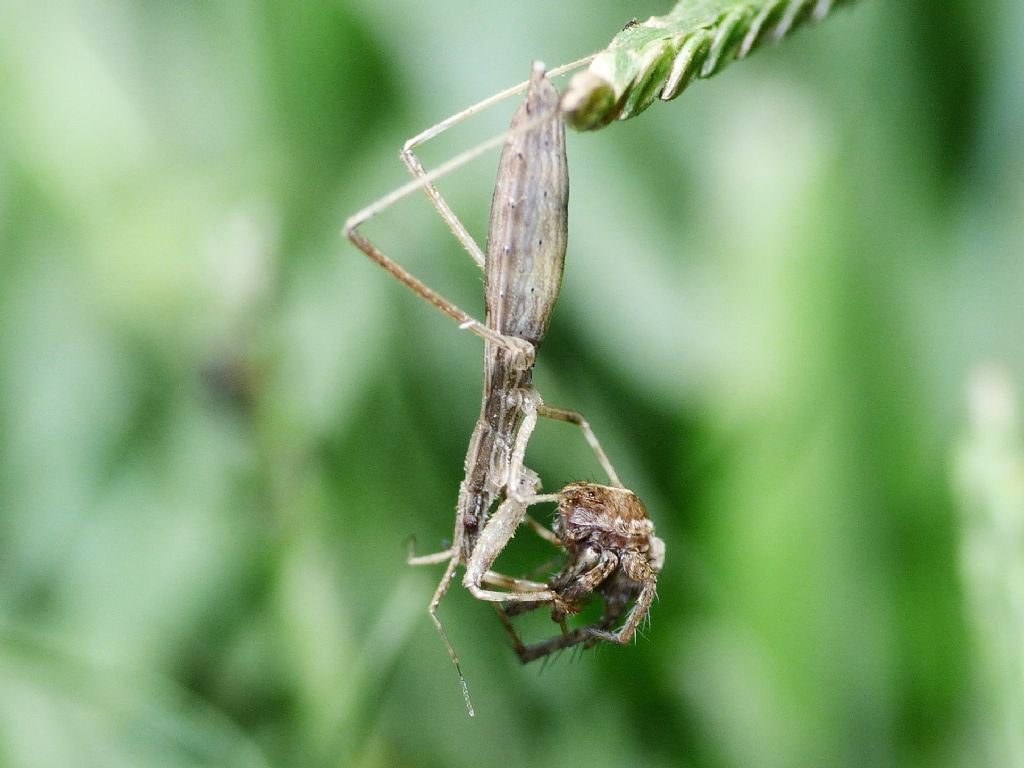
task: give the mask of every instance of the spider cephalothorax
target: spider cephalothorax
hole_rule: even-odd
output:
[[[590,483],[573,483],[561,489],[554,531],[567,555],[564,568],[549,581],[549,588],[556,596],[551,602],[553,619],[563,627],[562,636],[530,646],[523,645],[515,633],[511,633],[519,656],[525,662],[550,654],[554,651],[582,643],[589,647],[599,640],[627,644],[646,617],[656,593],[657,578],[664,561],[665,543],[654,535],[654,528],[639,497],[627,489]],[[602,597],[604,605],[602,617],[596,624],[569,631],[564,623],[567,616],[578,612],[596,593]],[[612,627],[622,616],[632,601],[633,605],[621,627],[613,631]],[[506,606],[512,614],[537,606]]]

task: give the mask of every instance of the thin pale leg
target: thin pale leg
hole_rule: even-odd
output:
[[[458,322],[460,326],[514,354],[516,358],[516,365],[524,369],[532,366],[536,352],[531,344],[520,338],[504,335],[481,322],[432,289],[379,249],[358,230],[360,226],[398,201],[420,189],[425,190],[448,225],[481,266],[484,262],[483,253],[433,185],[435,180],[505,142],[511,132],[504,132],[448,161],[431,172],[424,172],[421,164],[409,150],[413,162],[407,163],[416,178],[353,215],[346,222],[343,232],[348,239],[381,267],[424,299]],[[425,141],[500,99],[500,98],[485,101],[441,123],[407,142],[413,146]],[[525,133],[551,117],[542,116],[518,126],[515,131]],[[564,71],[585,62],[582,60],[557,71]],[[528,82],[511,90],[508,95],[528,86]]]
[[[448,651],[450,657],[457,671],[469,716],[475,715],[466,681],[461,668],[461,662],[437,614],[437,609],[442,599],[450,586],[459,562],[458,554],[450,558],[448,565],[429,605],[428,612]]]
[[[414,566],[431,565],[447,562],[447,566],[428,607],[430,617],[441,637],[458,674],[469,716],[474,716],[474,711],[465,679],[461,667],[460,660],[437,614],[437,610],[440,603],[450,586],[460,561],[460,550],[458,546],[453,546],[446,550],[422,556],[413,556],[413,543],[410,542],[407,564]]]
[[[503,501],[480,534],[467,564],[463,585],[478,599],[493,602],[550,602],[558,597],[545,585],[527,581],[528,589],[522,589],[515,582],[522,581],[505,577],[510,580],[505,584],[487,578],[488,574],[493,574],[490,567],[507,544],[524,518],[529,499],[525,502],[510,498]],[[514,591],[501,591],[484,589],[481,584],[489,582],[497,586],[508,586]],[[541,501],[555,500],[555,496],[532,497]]]
[[[509,461],[509,470],[507,486],[510,490],[509,498],[527,507],[539,503],[558,502],[560,498],[559,494],[537,494],[533,492],[533,483],[526,478],[525,454],[529,441],[536,427],[538,416],[544,415],[550,418],[561,419],[561,414],[570,414],[585,422],[580,415],[573,412],[550,408],[544,405],[540,394],[532,388],[519,390],[524,418],[517,435]],[[539,535],[559,547],[563,545],[555,535],[527,515],[524,510],[520,522],[525,517]],[[598,444],[599,455],[603,457],[603,452]],[[596,444],[596,439],[591,431],[591,436]],[[550,413],[560,414],[555,416]]]
[[[562,543],[552,530],[544,525],[528,514],[525,514],[525,523],[541,538],[557,548],[563,548]]]
[[[625,488],[597,438],[586,419],[579,413],[574,411],[554,408],[541,404],[537,408],[538,415],[549,419],[572,423],[580,428],[586,440],[595,454],[614,487]]]
[[[539,487],[539,478],[536,486],[525,477],[525,454],[528,443],[537,424],[538,410],[543,404],[539,393],[531,387],[517,391],[516,395],[520,400],[524,418],[516,437],[509,460],[509,466],[506,484],[510,497],[520,502],[527,496],[532,496]],[[525,505],[522,513],[525,515]]]
[[[530,80],[527,80],[491,96],[447,118],[406,141],[399,155],[414,178],[418,180],[426,178],[428,174],[421,162],[415,154],[414,149],[456,125],[508,98],[523,92],[528,88]],[[422,188],[431,200],[442,219],[481,269],[485,268],[485,256],[482,250],[440,193],[432,181],[425,181]],[[590,63],[592,55],[556,68],[547,73],[548,77],[555,77]]]
[[[536,351],[532,344],[521,338],[503,334],[475,318],[423,282],[372,243],[359,229],[362,224],[400,200],[425,187],[438,178],[484,153],[504,143],[511,132],[507,132],[497,136],[443,164],[433,171],[397,189],[356,213],[347,220],[342,233],[372,260],[417,294],[456,321],[461,329],[465,329],[507,351],[513,355],[513,364],[521,370],[528,370],[534,363]],[[536,119],[517,126],[516,132],[525,132],[534,128],[549,117],[540,116]]]
[[[346,224],[345,234],[356,246],[393,276],[420,296],[459,323],[460,328],[466,329],[492,343],[511,352],[516,357],[517,365],[524,369],[531,367],[535,358],[535,350],[532,344],[521,338],[505,335],[489,327],[470,315],[436,291],[432,289],[379,249],[357,230],[358,224],[351,221]]]
[[[438,552],[427,555],[417,556],[413,554],[412,544],[410,544],[409,551],[407,558],[407,565],[414,566],[433,565],[443,563],[449,561],[458,554],[458,549],[454,547]]]
[[[530,580],[513,577],[493,571],[487,571],[483,577],[483,583],[523,592],[536,592],[547,591],[549,588],[547,584]]]

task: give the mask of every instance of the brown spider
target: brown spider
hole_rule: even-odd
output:
[[[626,645],[647,616],[656,593],[657,577],[663,566],[665,543],[654,535],[654,528],[639,497],[627,489],[582,482],[566,485],[558,495],[558,514],[554,527],[557,543],[565,549],[567,557],[564,568],[549,581],[548,589],[556,594],[554,599],[544,602],[517,602],[498,605],[498,612],[521,661],[525,663],[580,643],[590,648],[600,640]],[[534,609],[543,604],[552,605],[552,619],[562,626],[562,635],[533,645],[524,646],[508,617]],[[595,593],[600,594],[604,604],[602,618],[594,624],[569,631],[566,625],[566,617],[579,612]],[[621,627],[614,631],[610,629],[625,612],[630,602],[635,602]]]

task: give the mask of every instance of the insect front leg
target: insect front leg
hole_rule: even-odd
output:
[[[484,589],[482,585],[494,562],[507,545],[526,516],[527,509],[531,504],[559,501],[558,494],[537,495],[540,485],[539,477],[524,466],[526,447],[537,423],[538,405],[542,402],[539,394],[531,388],[524,388],[508,394],[519,400],[518,405],[524,416],[510,454],[505,486],[506,497],[480,533],[468,557],[463,584],[476,598],[490,601],[513,602],[518,600],[541,601],[551,600],[554,594],[545,588],[539,590],[514,589],[511,593]]]
[[[517,498],[506,498],[490,518],[478,537],[467,563],[463,584],[477,599],[493,602],[549,602],[557,596],[544,584],[501,575],[492,571],[491,566],[506,546],[525,517],[529,501],[521,501]],[[536,487],[536,476],[525,470],[519,493],[524,494],[528,489]],[[541,501],[556,501],[557,495],[526,497]],[[485,583],[508,588],[513,591],[488,590],[483,587]]]
[[[506,497],[481,531],[469,556],[463,581],[464,586],[478,599],[496,602],[514,602],[519,601],[544,602],[553,599],[554,594],[543,585],[538,589],[519,589],[515,587],[509,592],[484,589],[482,585],[491,572],[491,566],[507,545],[524,519],[529,506],[536,503],[559,501],[558,494],[537,495],[540,485],[539,477],[524,466],[526,448],[537,422],[537,405],[540,401],[540,395],[531,388],[520,390],[510,395],[520,399],[520,407],[524,413],[523,422],[518,430],[510,457],[506,487]]]
[[[489,570],[484,573],[482,580],[486,584],[520,592],[534,592],[547,591],[550,587],[545,583],[539,582],[526,579],[508,576],[494,571]]]
[[[549,528],[544,525],[528,514],[525,517],[525,522],[541,539],[558,548],[563,549],[563,544],[556,534]]]
[[[528,497],[533,497],[540,488],[539,476],[529,477],[530,473],[525,467],[525,453],[530,439],[536,427],[538,416],[538,410],[542,405],[542,399],[536,390],[530,387],[511,391],[508,396],[517,400],[516,405],[523,414],[523,420],[518,430],[510,453],[506,483],[506,493],[509,497],[524,503]],[[525,516],[525,504],[523,513]]]
[[[427,555],[416,556],[413,552],[413,542],[410,542],[409,550],[407,558],[407,565],[414,566],[433,565],[447,562],[458,555],[458,549],[455,547],[451,547],[445,550]]]

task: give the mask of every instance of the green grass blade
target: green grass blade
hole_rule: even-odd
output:
[[[617,119],[624,120],[643,112],[657,97],[667,101],[679,95],[694,78],[707,78],[722,70],[731,60],[744,58],[767,40],[778,41],[809,20],[821,20],[835,8],[854,0],[681,0],[669,14],[628,25],[596,57],[588,69],[573,78],[563,98],[563,109],[569,124],[578,130],[590,130],[602,127]]]

